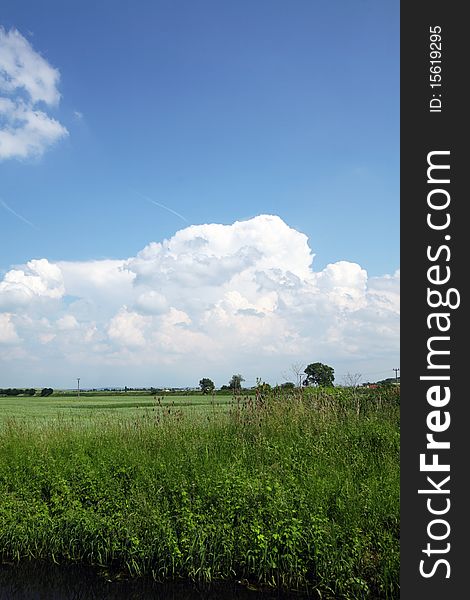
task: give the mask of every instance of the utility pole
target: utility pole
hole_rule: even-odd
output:
[[[398,383],[398,373],[400,370],[399,368],[395,368],[391,370],[395,371],[395,379],[397,385]]]
[[[80,395],[80,378],[77,378],[77,396],[79,399]]]

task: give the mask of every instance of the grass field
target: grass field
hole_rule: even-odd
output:
[[[121,394],[82,395],[78,398],[77,396],[59,394],[46,397],[35,396],[31,397],[15,396],[0,397],[0,424],[11,419],[22,419],[45,422],[54,419],[79,419],[84,421],[108,416],[124,417],[137,417],[149,411],[164,407],[173,411],[183,411],[188,414],[222,412],[227,411],[233,401],[232,396],[224,395],[167,395],[153,396],[149,394]]]
[[[159,580],[185,579],[216,580],[246,579],[252,583],[310,591],[318,598],[352,599],[399,598],[399,391],[395,389],[357,391],[332,388],[261,394],[253,398],[241,398],[169,397],[159,402],[152,397],[22,398],[0,400],[3,422],[0,428],[0,556],[7,560],[35,559],[96,565],[137,575],[148,574]]]

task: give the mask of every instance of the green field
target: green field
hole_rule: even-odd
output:
[[[11,419],[22,419],[45,422],[54,419],[78,419],[84,421],[104,417],[137,417],[145,413],[158,411],[162,408],[175,412],[183,411],[187,414],[208,414],[227,411],[234,400],[231,395],[161,395],[153,396],[149,394],[111,393],[93,395],[89,393],[78,395],[56,393],[49,397],[8,396],[0,397],[0,424]]]
[[[311,597],[334,599],[394,599],[399,597],[399,388],[368,390],[315,388],[288,392],[263,392],[252,398],[170,396],[160,399],[147,396],[1,398],[2,420],[0,424],[0,559],[12,561],[32,560],[90,565],[131,576],[150,575],[159,580],[246,580],[251,585],[310,591]]]

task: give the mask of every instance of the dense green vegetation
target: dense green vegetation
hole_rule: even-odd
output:
[[[61,562],[71,561],[124,570],[132,575],[151,574],[158,580],[188,578],[205,580],[236,579],[312,592],[322,598],[397,598],[399,594],[399,388],[372,389],[316,388],[271,391],[264,389],[255,397],[240,397],[218,408],[209,396],[199,397],[205,409],[188,411],[165,400],[148,398],[154,405],[127,413],[93,410],[93,418],[80,417],[87,409],[77,409],[77,416],[51,420],[6,418],[0,426],[0,556],[7,560],[38,559]],[[51,397],[22,400],[35,405],[55,400]],[[95,398],[94,402],[111,403],[112,399]]]

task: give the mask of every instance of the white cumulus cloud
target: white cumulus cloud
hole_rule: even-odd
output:
[[[65,291],[61,269],[56,265],[51,263],[46,259],[33,259],[26,264],[24,268],[20,269],[13,269],[7,272],[4,278],[0,283],[0,308],[9,308],[18,310],[41,298],[58,299],[64,295]]]
[[[359,264],[342,260],[315,271],[314,256],[306,236],[273,215],[261,215],[245,221],[238,221],[230,225],[212,224],[194,225],[178,231],[169,239],[150,243],[135,256],[127,259],[51,263],[45,259],[29,261],[24,267],[9,270],[0,284],[0,314],[3,307],[3,336],[27,354],[22,363],[43,364],[54,378],[60,373],[88,373],[90,385],[196,385],[201,377],[209,376],[220,386],[235,372],[241,372],[253,385],[257,376],[274,383],[281,382],[290,365],[301,360],[331,364],[337,372],[367,372],[392,368],[399,355],[399,271],[372,279]]]

